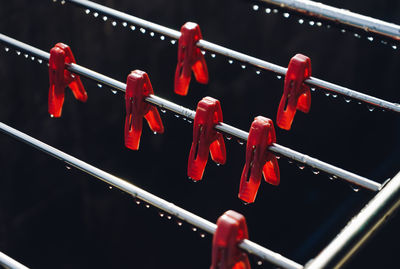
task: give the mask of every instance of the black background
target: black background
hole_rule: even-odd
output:
[[[262,182],[255,204],[244,206],[236,196],[245,157],[245,148],[234,141],[227,141],[228,164],[218,167],[209,160],[202,183],[193,184],[186,176],[187,159],[192,137],[192,125],[168,112],[162,116],[165,127],[164,135],[153,135],[145,125],[139,152],[124,148],[123,131],[125,111],[123,94],[114,94],[106,87],[98,88],[94,82],[82,78],[89,96],[87,104],[78,103],[67,90],[62,119],[51,119],[47,113],[48,78],[46,65],[17,55],[13,49],[7,54],[2,46],[0,52],[0,119],[5,123],[106,171],[121,177],[157,195],[213,222],[226,210],[232,209],[246,215],[251,240],[303,264],[314,257],[373,196],[368,190],[354,192],[348,184],[340,180],[331,181],[326,174],[313,175],[308,167],[302,170],[284,160],[280,159],[281,185],[277,188]],[[204,239],[187,224],[179,228],[174,219],[160,218],[158,209],[137,206],[132,198],[75,169],[66,169],[65,164],[5,135],[0,135],[0,250],[32,268],[204,268],[210,265],[212,237],[208,233]],[[50,1],[2,0],[0,4],[0,32],[47,51],[57,42],[69,44],[79,64],[121,81],[134,69],[141,69],[149,74],[156,95],[193,109],[202,97],[211,96],[221,101],[225,122],[247,131],[255,115],[263,115],[274,120],[284,82],[268,71],[257,75],[250,65],[244,71],[238,63],[228,64],[228,59],[220,55],[213,58],[206,54],[210,77],[209,85],[200,85],[192,81],[188,96],[183,97],[173,94],[173,82],[178,46],[154,36],[123,28],[119,21],[117,27],[85,13],[83,9]],[[204,39],[283,66],[298,52],[308,55],[312,59],[313,76],[394,102],[399,100],[399,51],[365,38],[357,39],[350,33],[343,34],[337,29],[298,24],[293,15],[286,20],[281,13],[268,15],[261,8],[255,13],[251,3],[237,0],[201,1],[174,0],[108,1],[97,2],[177,30],[187,21],[197,22],[201,27]],[[312,107],[309,114],[297,113],[291,132],[276,129],[278,143],[379,182],[394,176],[399,170],[400,134],[400,117],[394,113],[378,111],[370,112],[364,104],[346,103],[341,95],[335,98],[317,90],[312,96]],[[398,268],[399,217],[395,217],[348,265],[352,268]],[[398,1],[336,1],[323,2],[399,24],[400,5]],[[274,267],[264,262],[263,268]]]

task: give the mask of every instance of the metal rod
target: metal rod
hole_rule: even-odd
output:
[[[7,269],[29,269],[29,268],[23,265],[5,254],[1,252],[0,253],[0,265],[4,266]]]
[[[44,143],[3,123],[0,121],[0,131],[8,135],[60,160],[71,166],[72,166],[121,190],[153,206],[162,210],[175,217],[193,225],[211,234],[215,233],[217,226],[213,223],[198,216],[167,201],[144,190],[122,179],[112,175],[78,159]],[[301,269],[303,266],[255,243],[248,240],[244,240],[239,245],[240,248],[262,259],[284,268],[293,269]]]
[[[330,21],[334,23],[338,23],[356,28],[368,32],[398,41],[400,40],[400,26],[370,17],[355,13],[348,10],[337,8],[320,3],[307,0],[258,0],[260,1],[303,14],[307,16],[311,16]]]
[[[66,0],[66,1],[93,11],[94,10],[100,13],[119,20],[149,29],[160,34],[168,36],[174,39],[179,39],[181,33],[177,31],[158,24],[153,23],[99,4],[85,0]],[[358,100],[383,109],[400,113],[400,105],[395,103],[386,101],[382,99],[374,97],[328,82],[312,77],[304,81],[309,85],[320,88]],[[252,65],[261,69],[271,71],[280,75],[286,76],[287,68],[256,58],[204,40],[199,40],[197,44],[199,48],[223,55],[241,62]],[[293,0],[286,0],[286,2],[293,2]]]
[[[334,268],[339,268],[346,264],[357,252],[378,230],[398,208],[400,205],[400,172],[393,179],[389,181],[363,209],[359,212],[335,238],[335,239],[312,260],[304,268],[311,269]]]
[[[317,169],[341,178],[351,183],[373,191],[379,191],[382,185],[378,183],[366,178],[318,160],[275,143],[268,148],[268,149],[273,152],[294,160]],[[126,84],[113,79],[84,67],[77,64],[67,64],[67,69],[70,71],[109,86],[109,87],[125,92]],[[181,115],[187,118],[194,119],[196,112],[154,95],[151,95],[145,99],[148,102]],[[35,55],[42,55],[44,59],[48,60],[49,54],[31,46],[0,34],[0,41],[6,42],[14,47],[28,51],[29,52],[33,50]],[[219,131],[242,140],[247,141],[248,133],[244,131],[224,123],[219,123],[215,128]]]

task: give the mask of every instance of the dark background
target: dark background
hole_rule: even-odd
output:
[[[5,123],[106,171],[121,177],[157,195],[213,222],[226,210],[233,209],[246,216],[251,240],[303,264],[316,255],[373,196],[368,190],[353,191],[349,184],[340,180],[331,181],[326,174],[314,175],[308,167],[302,170],[284,160],[280,159],[281,185],[277,188],[262,182],[255,204],[244,206],[237,197],[238,188],[245,157],[245,148],[234,141],[227,141],[228,163],[219,167],[209,161],[202,183],[193,184],[186,176],[187,159],[192,137],[192,125],[168,112],[162,116],[165,127],[164,135],[155,135],[144,125],[140,150],[136,152],[124,148],[123,131],[125,112],[123,94],[114,95],[107,87],[98,88],[94,82],[82,78],[89,96],[87,104],[78,103],[67,90],[62,119],[51,119],[47,113],[48,75],[46,65],[16,55],[14,50],[6,54],[2,46],[0,52],[0,119]],[[208,233],[204,239],[187,224],[180,228],[173,219],[160,218],[158,209],[137,206],[132,198],[75,169],[66,169],[65,164],[7,136],[0,135],[0,250],[32,268],[204,268],[210,265],[212,237]],[[83,9],[50,1],[2,0],[0,4],[0,32],[47,51],[59,41],[69,44],[79,64],[123,82],[130,70],[139,69],[148,72],[156,95],[193,109],[202,97],[211,96],[221,101],[225,122],[247,131],[255,115],[263,115],[274,120],[284,82],[268,71],[257,75],[250,65],[244,71],[237,62],[230,65],[225,57],[206,55],[210,76],[209,85],[200,85],[192,81],[188,96],[183,97],[173,94],[173,81],[178,47],[165,40],[123,28],[120,23],[114,28],[109,19],[105,24],[101,19],[86,15]],[[251,3],[238,0],[200,1],[174,0],[120,1],[99,1],[103,4],[150,21],[178,30],[187,20],[197,22],[201,27],[204,39],[283,66],[299,51],[312,59],[313,76],[394,102],[399,101],[399,51],[375,41],[369,42],[364,34],[360,40],[335,29],[298,24],[295,18],[284,19],[282,13],[266,15],[262,8],[254,13]],[[312,96],[312,107],[309,114],[297,113],[291,132],[276,129],[278,143],[379,182],[394,176],[399,170],[400,134],[400,117],[394,113],[378,111],[370,112],[364,104],[346,103],[342,97],[326,97],[323,91],[316,91]],[[399,219],[397,215],[350,263],[349,268],[398,268]],[[400,24],[400,1],[329,1],[325,3]],[[264,263],[262,268],[274,267]]]

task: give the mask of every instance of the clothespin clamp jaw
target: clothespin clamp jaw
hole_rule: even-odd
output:
[[[73,74],[66,69],[66,64],[76,63],[75,59],[69,46],[62,43],[58,43],[50,50],[49,67],[49,82],[48,109],[49,114],[53,117],[60,117],[62,113],[62,109],[64,101],[65,89],[68,86],[72,91],[76,99],[83,102],[86,102],[88,97],[78,74]]]
[[[198,104],[193,126],[193,140],[190,151],[188,163],[188,177],[194,180],[201,180],[208,160],[208,155],[210,151],[212,160],[218,164],[225,164],[226,160],[226,150],[223,135],[215,130],[215,125],[223,121],[223,117],[220,103],[218,100],[211,97],[204,97]]]
[[[197,42],[202,39],[202,36],[200,28],[196,23],[190,22],[186,22],[181,28],[181,35],[178,42],[178,61],[175,76],[175,87],[174,85],[175,93],[177,94],[185,96],[187,95],[190,82],[191,78],[191,71],[193,71],[195,77],[198,83],[207,84],[209,79],[207,65],[204,57],[200,49],[196,45]]]
[[[281,129],[290,130],[296,111],[299,110],[305,113],[309,112],[311,104],[311,96],[310,87],[304,83],[305,80],[311,77],[311,61],[309,57],[301,54],[297,54],[290,60],[284,83],[284,92],[278,108],[277,119],[277,124]]]
[[[138,150],[142,131],[143,117],[145,118],[151,130],[157,133],[164,133],[164,127],[160,115],[156,107],[146,102],[145,98],[154,93],[150,80],[146,72],[135,70],[130,73],[127,78],[127,86],[125,94],[126,113],[125,124],[125,130],[124,134],[126,147],[133,150]]]
[[[266,180],[265,181],[273,185],[279,185],[280,179],[280,173],[278,163],[275,155],[267,150],[270,145],[276,142],[276,138],[275,131],[272,120],[258,115],[254,120],[251,126],[246,147],[246,162],[242,172],[239,193],[238,197],[246,203],[253,203],[257,194],[258,189],[260,185],[262,174]]]
[[[238,248],[238,246],[244,239],[248,239],[248,233],[246,221],[244,216],[234,211],[229,210],[220,217],[217,222],[217,228],[213,237],[212,258],[212,263],[210,269],[250,269],[250,263],[246,253]]]

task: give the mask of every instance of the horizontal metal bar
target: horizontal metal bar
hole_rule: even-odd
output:
[[[150,30],[175,39],[179,39],[181,33],[177,31],[158,24],[153,23],[104,6],[87,0],[67,0],[65,1],[91,10],[95,10],[100,13],[119,20],[146,28]],[[304,81],[309,85],[320,88],[358,100],[383,109],[400,113],[400,105],[395,103],[386,101],[382,99],[374,97],[328,82],[313,77]],[[280,75],[286,76],[287,68],[259,59],[207,41],[202,39],[198,41],[197,45],[199,48],[223,55],[241,62],[252,65],[261,69],[271,71]],[[293,0],[287,0],[288,3]]]
[[[169,214],[211,234],[215,233],[217,226],[213,223],[175,205],[124,180],[99,169],[38,140],[7,125],[0,121],[0,131],[16,139],[36,148],[41,151],[54,157],[92,176],[133,196],[134,197],[144,201],[149,204],[166,212]],[[240,248],[263,259],[283,268],[296,269],[301,269],[303,266],[257,244],[248,240],[245,240],[239,244]]]
[[[317,169],[341,178],[351,183],[373,191],[379,191],[381,184],[329,164],[282,146],[275,143],[267,149],[268,150]],[[76,64],[67,64],[67,69],[72,72],[91,79],[125,93],[126,84]],[[190,119],[194,119],[196,112],[154,95],[151,95],[145,99],[147,101],[162,108],[167,109]],[[248,133],[244,131],[224,123],[219,123],[215,128],[219,131],[242,140],[247,141]],[[0,34],[0,41],[8,40],[6,41],[16,47],[30,51],[31,48],[38,54],[45,55],[45,52],[16,40],[8,37],[4,38],[2,34]]]
[[[400,172],[395,177],[388,182],[376,195],[347,225],[324,250],[319,253],[317,257],[310,261],[306,266],[307,269],[340,268],[345,265],[372,236],[384,225],[389,217],[394,214],[400,205]],[[398,242],[392,241],[393,244]]]
[[[340,9],[317,2],[306,0],[258,0],[260,1],[286,9],[295,11],[306,15],[315,17],[353,27],[364,31],[369,32],[389,38],[396,40],[400,40],[400,26],[370,17],[355,13],[345,9]]]
[[[7,269],[29,269],[29,268],[23,265],[5,254],[1,252],[0,253],[0,265],[4,266]]]

